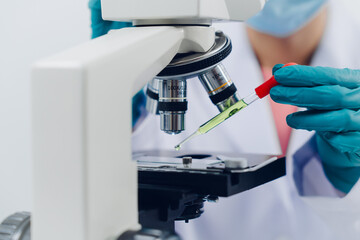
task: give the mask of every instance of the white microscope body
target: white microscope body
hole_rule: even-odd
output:
[[[214,43],[214,29],[208,26],[212,20],[244,20],[261,10],[265,0],[102,0],[103,18],[107,20],[133,20],[135,24],[153,26],[130,28],[115,31],[35,64],[32,79],[34,190],[34,205],[32,221],[32,240],[89,240],[116,239],[123,231],[139,229],[137,202],[137,164],[131,160],[131,101],[133,94],[159,73],[172,59],[178,52],[206,52]]]

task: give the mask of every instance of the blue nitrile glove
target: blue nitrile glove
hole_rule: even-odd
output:
[[[95,38],[103,35],[107,33],[108,33],[109,30],[114,29],[120,29],[126,27],[130,27],[133,25],[129,22],[123,22],[105,21],[102,19],[101,10],[101,4],[100,0],[90,0],[89,3],[89,7],[91,11],[91,22],[92,34],[92,38]]]
[[[146,97],[144,93],[144,90],[142,89],[133,96],[132,101],[132,126],[133,128],[138,121],[141,116],[147,114],[146,109]]]
[[[318,151],[321,158],[323,167],[326,174],[331,183],[338,189],[346,193],[348,193],[359,178],[360,174],[360,70],[342,69],[338,69],[323,67],[313,67],[297,65],[281,68],[284,65],[276,65],[273,70],[275,78],[281,85],[274,87],[270,92],[271,98],[278,103],[289,104],[307,108],[308,110],[291,114],[287,116],[287,122],[290,127],[297,129],[315,130],[317,139]]]

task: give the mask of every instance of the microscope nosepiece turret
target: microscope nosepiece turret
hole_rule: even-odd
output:
[[[195,77],[199,79],[207,93],[210,99],[220,112],[224,111],[240,100],[237,90],[225,68],[221,62],[231,53],[232,47],[230,39],[220,31],[216,32],[215,42],[211,49],[204,53],[195,53],[177,54],[170,64],[152,80],[148,83],[147,94],[147,108],[149,112],[160,114],[160,126],[161,130],[169,134],[177,134],[185,130],[185,114],[187,110],[186,81]]]

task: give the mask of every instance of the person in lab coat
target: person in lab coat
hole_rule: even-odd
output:
[[[263,10],[245,24],[241,23],[214,24],[231,38],[234,50],[224,63],[241,96],[245,96],[266,79],[274,72],[276,78],[282,85],[271,89],[271,97],[258,101],[212,131],[195,139],[183,147],[184,151],[237,153],[248,152],[264,154],[276,154],[287,153],[287,176],[235,196],[222,199],[216,204],[206,204],[204,215],[188,224],[180,223],[176,225],[177,232],[186,240],[257,239],[360,239],[360,204],[351,204],[360,200],[360,186],[358,182],[360,171],[360,71],[351,69],[360,69],[360,30],[359,26],[338,0],[269,0]],[[159,116],[147,115],[133,133],[133,151],[158,150],[170,150],[185,137],[192,133],[197,127],[218,113],[210,101],[200,82],[195,78],[187,81],[189,108],[186,118],[186,132],[176,136],[171,136],[159,131]],[[118,23],[108,22],[104,23],[99,17],[100,11],[100,2],[91,0],[93,36],[98,36],[99,29],[104,33]],[[293,66],[280,69],[281,66],[276,63],[296,62],[302,66]],[[319,205],[313,204],[311,196],[324,196]],[[336,209],[341,209],[340,215],[327,214]],[[336,204],[329,203],[329,199],[337,199]],[[296,113],[299,107],[307,109]],[[321,212],[316,206],[324,207]]]

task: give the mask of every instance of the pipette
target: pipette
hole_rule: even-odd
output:
[[[182,145],[187,142],[199,135],[205,134],[238,112],[252,103],[259,99],[263,98],[269,94],[272,87],[279,85],[274,76],[271,77],[271,78],[256,88],[254,92],[246,97],[245,97],[221,113],[220,113],[205,123],[200,126],[196,131],[177,145],[175,146],[175,150],[180,150]],[[294,65],[298,65],[295,63],[289,63],[282,66],[285,67]]]

